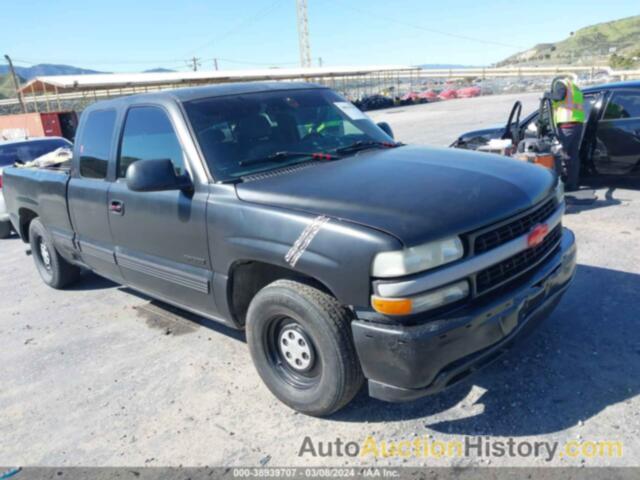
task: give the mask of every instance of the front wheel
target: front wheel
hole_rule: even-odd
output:
[[[43,281],[52,288],[61,289],[77,280],[81,272],[80,268],[71,264],[59,255],[52,242],[51,237],[40,220],[36,218],[30,223],[29,230],[29,241],[33,258],[39,273]]]
[[[330,415],[350,402],[359,390],[364,380],[351,335],[349,312],[330,295],[309,285],[287,280],[279,280],[261,289],[252,301],[247,314],[247,341],[253,361],[261,378],[274,395],[284,403],[297,411],[314,416]]]

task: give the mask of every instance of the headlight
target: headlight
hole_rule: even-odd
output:
[[[422,312],[440,307],[457,301],[466,298],[469,294],[469,284],[467,280],[464,280],[414,297],[406,298],[385,298],[376,296],[372,296],[371,303],[373,308],[378,312],[387,315],[408,315]]]
[[[457,236],[451,238],[433,242],[399,251],[385,252],[381,252],[375,256],[372,267],[372,276],[378,278],[403,276],[430,269],[462,258],[464,252],[464,248],[461,241]]]
[[[556,186],[555,193],[557,200],[559,204],[563,202],[564,200],[564,196],[565,192],[564,188],[564,184],[560,178],[558,178],[558,181]]]

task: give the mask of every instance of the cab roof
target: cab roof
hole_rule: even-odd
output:
[[[230,83],[197,87],[184,88],[160,91],[121,97],[110,100],[99,101],[87,107],[87,110],[100,109],[108,106],[113,107],[135,103],[146,100],[153,101],[162,101],[173,100],[181,103],[199,99],[273,91],[284,91],[310,89],[325,89],[326,87],[316,84],[304,82],[284,82],[272,81],[270,82],[250,82]]]
[[[625,81],[609,83],[602,84],[586,87],[581,90],[585,93],[593,93],[598,92],[604,90],[609,90],[626,89],[630,88],[635,89],[640,89],[640,81],[636,80],[631,81]]]

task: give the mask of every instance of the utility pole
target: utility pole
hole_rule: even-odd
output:
[[[297,11],[298,33],[299,39],[300,63],[302,67],[311,67],[312,64],[309,38],[309,34],[307,8],[307,0],[297,0]]]
[[[216,58],[213,59],[214,63],[214,67],[215,71],[218,71],[219,70],[218,63],[218,59]]]
[[[26,106],[22,94],[20,90],[20,86],[11,58],[6,53],[4,56],[8,64],[9,68],[13,81],[16,94],[22,109],[23,113],[27,113]]]
[[[319,67],[323,67],[323,61],[322,57],[318,57],[318,65]]]
[[[199,58],[194,56],[187,62],[191,65],[194,72],[198,70],[198,68],[200,65],[200,60]]]

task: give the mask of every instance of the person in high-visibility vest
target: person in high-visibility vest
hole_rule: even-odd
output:
[[[552,81],[550,96],[552,101],[552,112],[555,125],[556,123],[559,138],[567,157],[567,190],[576,190],[579,185],[581,161],[579,153],[585,119],[584,100],[582,92],[570,78],[557,78]]]

